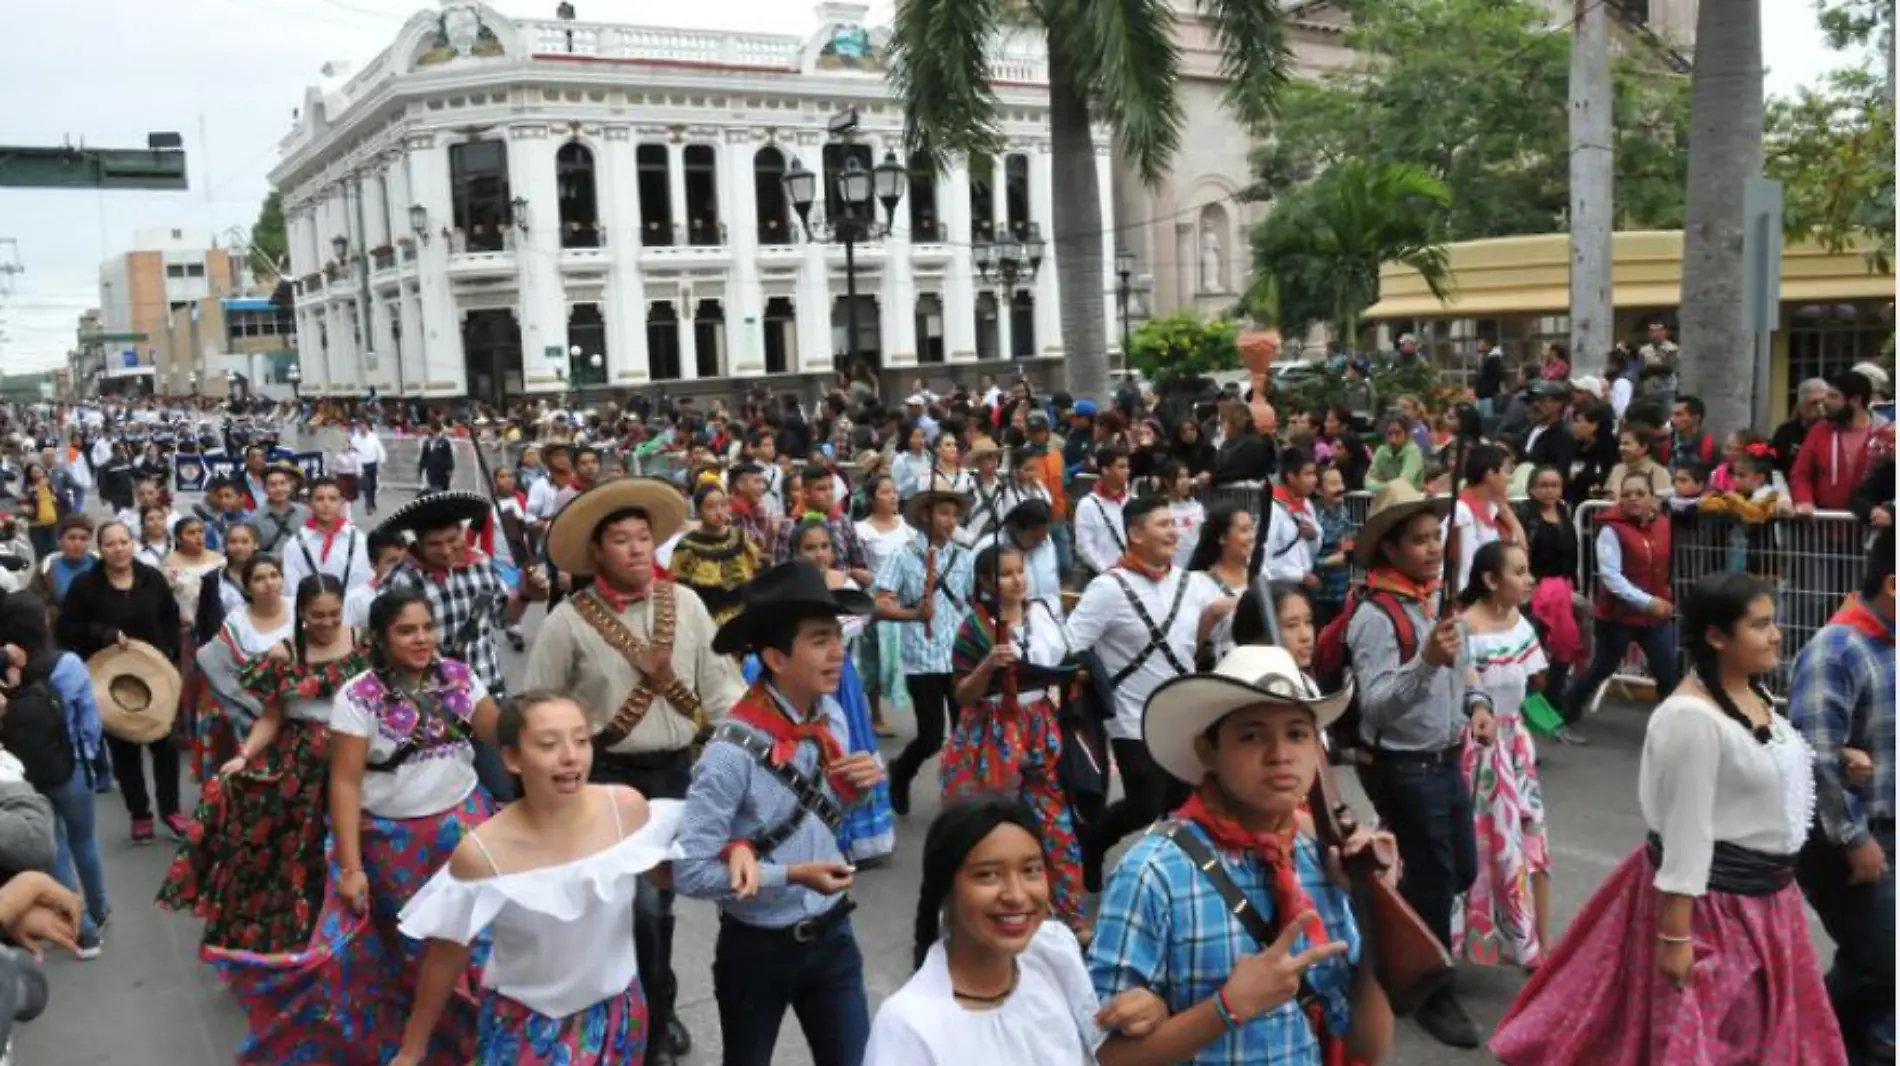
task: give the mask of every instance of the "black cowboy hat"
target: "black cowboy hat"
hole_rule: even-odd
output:
[[[462,522],[482,523],[492,505],[487,497],[472,492],[456,490],[427,494],[399,507],[378,524],[377,531],[392,534],[411,533],[418,536],[426,532]]]
[[[741,612],[720,627],[712,643],[713,652],[723,655],[735,655],[754,649],[761,632],[768,626],[809,617],[870,614],[875,606],[872,597],[854,590],[831,590],[827,585],[823,572],[809,562],[795,561],[772,567],[759,575],[745,587]]]

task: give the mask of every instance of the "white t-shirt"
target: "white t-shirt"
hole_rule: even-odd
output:
[[[362,807],[367,812],[383,818],[404,819],[438,814],[460,804],[477,785],[472,746],[460,740],[414,755],[389,772],[365,771],[362,782]],[[378,710],[351,696],[358,683],[373,675],[365,673],[352,678],[338,691],[330,716],[330,729],[337,733],[369,740],[368,762],[375,763],[390,759],[401,743],[383,721]],[[488,690],[479,677],[469,672],[469,703],[472,708],[488,697]]]
[[[1197,500],[1189,499],[1180,501],[1171,501],[1169,505],[1179,536],[1174,562],[1175,567],[1185,569],[1196,547],[1206,519],[1205,507]]]
[[[1089,1066],[1107,1035],[1093,1021],[1099,1004],[1081,949],[1073,934],[1059,921],[1047,918],[1019,958],[1020,978],[1014,991],[995,1009],[967,1010],[954,998],[944,943],[933,944],[922,967],[881,1005],[873,1021],[863,1066]]]
[[[855,522],[855,529],[866,556],[868,566],[874,577],[881,575],[886,562],[916,538],[915,528],[900,519],[894,528],[887,533],[880,530],[867,519]]]

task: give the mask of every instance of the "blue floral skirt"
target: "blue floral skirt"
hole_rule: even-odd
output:
[[[562,1019],[548,1017],[491,990],[483,995],[480,1011],[476,1066],[635,1066],[643,1061],[648,1035],[648,1011],[638,976],[624,992]]]

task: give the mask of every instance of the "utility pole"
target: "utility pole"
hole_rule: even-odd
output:
[[[1570,187],[1570,357],[1573,366],[1594,366],[1608,353],[1615,340],[1612,290],[1614,167],[1612,116],[1613,97],[1608,48],[1609,0],[1573,0],[1572,51],[1569,77]]]

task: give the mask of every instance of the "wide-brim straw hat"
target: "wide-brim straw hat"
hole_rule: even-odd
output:
[[[675,534],[685,522],[688,510],[686,497],[670,482],[652,477],[623,477],[597,485],[572,499],[554,516],[548,533],[548,553],[555,567],[571,575],[590,575],[595,569],[590,548],[596,528],[604,519],[617,512],[638,508],[645,513],[654,544],[663,544]]]
[[[1451,513],[1452,501],[1448,496],[1425,496],[1408,481],[1398,480],[1387,484],[1374,498],[1370,513],[1357,535],[1353,560],[1360,568],[1371,569],[1377,558],[1380,545],[1391,531],[1419,513],[1430,512],[1442,520]]]
[[[979,459],[986,458],[1000,458],[1004,451],[994,440],[987,438],[982,438],[972,445],[966,456],[967,465],[974,466]]]
[[[871,596],[852,589],[833,590],[827,585],[824,573],[811,563],[795,561],[772,567],[759,575],[745,587],[741,611],[721,626],[713,639],[712,650],[718,655],[735,655],[754,649],[765,627],[796,619],[869,615],[876,603]]]
[[[170,736],[178,710],[182,687],[179,671],[158,649],[148,643],[134,640],[122,648],[114,645],[95,653],[87,663],[104,731],[117,738],[139,744],[151,743]]]
[[[1268,645],[1242,645],[1227,654],[1211,673],[1189,674],[1168,680],[1151,694],[1143,710],[1143,742],[1155,763],[1176,778],[1192,785],[1199,784],[1207,771],[1195,747],[1197,739],[1226,716],[1244,708],[1262,705],[1293,706],[1312,712],[1317,728],[1323,729],[1338,720],[1346,711],[1353,693],[1351,679],[1339,693],[1322,694],[1285,649]]]
[[[463,522],[481,524],[492,506],[489,498],[480,494],[463,490],[451,490],[424,495],[398,507],[378,524],[377,531],[396,534],[409,533],[419,536],[431,530]]]
[[[904,505],[904,517],[911,526],[920,529],[927,529],[930,514],[939,503],[953,503],[957,505],[960,522],[970,505],[968,500],[963,494],[942,490],[928,490],[912,496]]]

